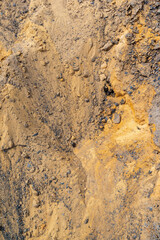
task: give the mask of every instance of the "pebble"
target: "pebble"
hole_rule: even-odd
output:
[[[120,106],[118,105],[120,104],[116,102],[114,103],[116,107]]]
[[[63,77],[62,73],[61,73],[57,75],[57,79],[59,79],[63,78]]]
[[[105,74],[101,74],[100,76],[100,80],[103,81],[106,79],[106,75]]]
[[[103,120],[102,118],[102,123],[106,123],[108,119],[107,118],[106,116]]]
[[[40,206],[40,202],[38,198],[37,199],[33,199],[33,207],[38,208]]]
[[[16,56],[20,56],[22,53],[23,52],[19,51],[16,53]]]
[[[52,180],[56,180],[57,179],[56,176],[52,176]]]
[[[127,39],[130,43],[133,37],[133,34],[131,33],[127,33],[125,36],[126,40]]]
[[[131,95],[132,95],[132,91],[128,91],[128,94]]]
[[[29,126],[28,123],[25,123],[24,126],[26,128],[30,127]]]
[[[96,62],[94,61],[98,58],[97,57],[94,53],[91,58],[91,62]]]
[[[34,135],[33,133],[33,137],[38,136],[38,133],[35,133]]]
[[[101,125],[98,127],[102,130],[105,128],[103,127],[105,126]]]
[[[25,73],[27,71],[26,67],[23,66],[22,69],[23,72]]]
[[[101,69],[103,69],[107,68],[107,63],[105,62],[101,65]]]
[[[115,113],[112,120],[114,122],[112,123],[119,124],[121,121],[121,116],[119,114]]]
[[[83,75],[83,77],[88,78],[89,76],[88,72],[86,70]]]
[[[39,194],[37,193],[39,192],[34,189],[32,189],[32,193],[34,196],[38,196]]]
[[[102,48],[103,51],[107,51],[111,49],[113,45],[114,44],[110,41],[106,43]]]
[[[73,66],[73,70],[75,71],[79,71],[79,66]]]
[[[68,170],[66,174],[68,178],[69,174],[71,174],[71,170]]]
[[[28,162],[27,166],[27,170],[31,173],[34,173],[36,169],[35,168],[32,164],[31,162]]]

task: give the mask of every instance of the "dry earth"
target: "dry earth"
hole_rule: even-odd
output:
[[[124,239],[155,240],[160,239],[160,4],[159,0],[17,0],[0,0],[0,240],[117,240]]]

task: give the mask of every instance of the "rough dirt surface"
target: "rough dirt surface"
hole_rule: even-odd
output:
[[[160,239],[160,4],[159,0],[18,0],[0,0],[0,216],[0,239],[5,240],[112,240],[130,240],[134,239],[147,240],[155,240]]]

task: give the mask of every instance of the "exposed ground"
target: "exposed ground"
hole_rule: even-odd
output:
[[[147,240],[155,240],[160,239],[160,63],[160,4],[159,0],[37,0],[0,0],[0,182],[0,239],[7,240],[114,240],[130,240],[134,239]]]

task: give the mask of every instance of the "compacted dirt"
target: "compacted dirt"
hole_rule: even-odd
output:
[[[0,0],[0,239],[7,240],[26,240],[115,240],[126,239],[155,240],[160,239],[160,4],[159,0],[27,0]]]

